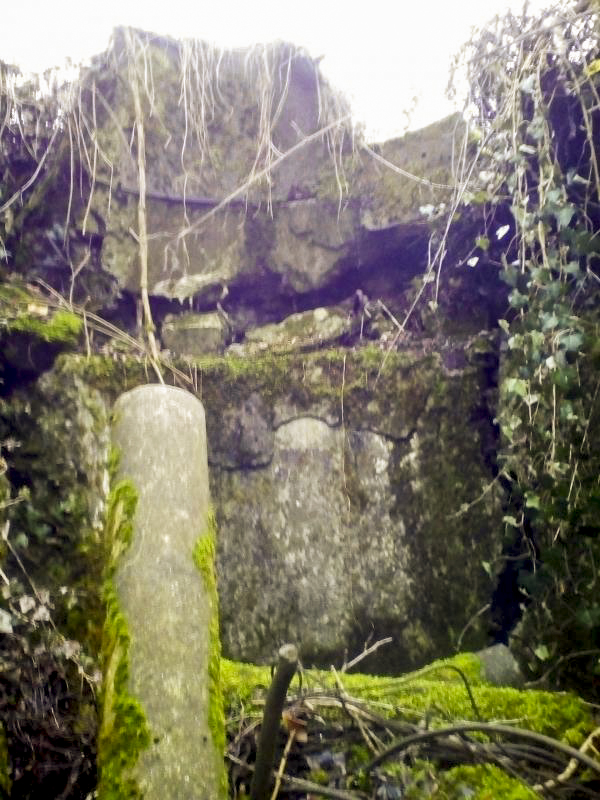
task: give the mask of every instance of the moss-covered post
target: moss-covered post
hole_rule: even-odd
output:
[[[113,442],[120,456],[113,494],[125,485],[134,496],[129,542],[112,543],[112,553],[123,550],[113,570],[112,585],[108,587],[109,617],[106,634],[104,709],[99,745],[100,800],[137,796],[149,800],[211,800],[225,796],[226,784],[223,759],[224,725],[219,679],[218,613],[212,560],[207,564],[207,552],[214,556],[214,528],[210,514],[205,419],[203,405],[191,394],[169,386],[147,385],[123,394],[114,405]],[[126,503],[120,512],[109,512],[110,538],[118,537],[116,520],[126,517]],[[128,727],[128,709],[138,721],[129,735],[120,736]],[[136,747],[135,758],[125,750],[132,744]],[[205,558],[198,564],[199,542]],[[112,617],[116,630],[109,630]]]

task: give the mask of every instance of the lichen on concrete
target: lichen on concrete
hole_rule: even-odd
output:
[[[494,346],[478,338],[461,352],[461,368],[447,368],[444,354],[430,349],[384,353],[376,346],[281,355],[206,357],[189,360],[206,413],[213,500],[221,531],[217,551],[223,641],[226,654],[264,659],[288,632],[306,639],[305,658],[327,661],[348,646],[359,649],[374,625],[377,636],[393,635],[396,643],[387,657],[387,669],[410,668],[452,649],[466,623],[489,600],[494,584],[480,562],[492,562],[499,549],[501,521],[499,494],[485,490],[494,475],[487,460],[494,434],[483,402],[486,377],[479,352]],[[58,365],[111,398],[148,378],[143,364],[133,359],[62,356]],[[318,428],[317,444],[290,448],[290,435],[298,426]],[[465,632],[464,643],[474,648],[485,646],[485,614]],[[301,565],[306,562],[330,565],[318,587]],[[239,507],[246,508],[243,525],[239,520]]]
[[[305,658],[326,661],[346,644],[358,648],[374,627],[376,635],[395,637],[386,668],[409,668],[452,649],[463,628],[488,599],[494,584],[480,563],[492,561],[499,552],[500,539],[489,532],[501,526],[499,494],[485,489],[494,477],[486,460],[486,439],[494,433],[478,420],[484,376],[468,350],[461,369],[447,369],[439,352],[388,353],[369,347],[352,352],[337,350],[281,358],[237,359],[199,363],[209,436],[215,506],[221,530],[218,556],[224,651],[237,657],[266,658],[281,637],[298,640]],[[484,646],[486,621],[483,617],[465,631],[466,641],[472,647]],[[236,447],[236,435],[260,448],[252,455]],[[273,430],[273,440],[252,431]],[[228,429],[237,412],[241,427]],[[260,398],[244,411],[247,397]],[[238,522],[240,506],[245,508],[243,524]],[[469,506],[483,492],[485,500]]]

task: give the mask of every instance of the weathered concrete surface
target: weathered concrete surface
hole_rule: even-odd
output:
[[[228,342],[229,333],[226,324],[221,316],[214,312],[206,314],[186,313],[178,315],[168,315],[163,323],[161,331],[163,345],[175,354],[200,355],[211,353],[221,354]]]
[[[115,577],[118,599],[131,632],[129,692],[142,704],[153,739],[149,748],[143,751],[134,772],[146,800],[178,800],[219,797],[222,785],[222,753],[216,752],[209,721],[210,689],[208,666],[212,647],[219,646],[210,640],[210,626],[215,598],[211,596],[193,559],[194,546],[207,525],[209,498],[204,410],[198,399],[183,390],[149,384],[126,393],[119,398],[114,409],[113,442],[120,452],[119,477],[130,478],[138,494],[132,542],[119,563]]]
[[[410,579],[403,522],[392,522],[391,514],[394,501],[389,485],[388,470],[393,444],[371,432],[353,432],[350,439],[352,450],[346,454],[343,431],[315,418],[301,417],[280,426],[275,435],[273,458],[268,468],[245,473],[225,472],[217,480],[221,526],[224,534],[220,560],[224,592],[223,633],[226,650],[252,658],[266,658],[276,644],[288,638],[300,644],[304,656],[325,659],[329,653],[342,653],[345,641],[352,639],[357,612],[363,609],[368,594],[371,618],[404,618],[407,612],[407,591]],[[353,509],[346,482],[353,481],[353,492],[364,492],[364,509]],[[360,476],[344,460],[349,457],[362,462]]]
[[[489,601],[494,584],[480,564],[497,558],[501,545],[501,501],[499,493],[488,489],[479,503],[467,505],[489,488],[494,432],[483,411],[485,376],[474,342],[459,353],[391,354],[382,368],[383,354],[373,349],[346,354],[334,353],[260,362],[240,365],[202,381],[209,436],[212,491],[220,529],[218,560],[223,647],[228,656],[253,660],[269,659],[280,643],[291,639],[299,644],[304,661],[327,665],[330,659],[340,660],[346,647],[358,652],[369,635],[394,637],[394,643],[378,655],[378,668],[397,669],[414,666],[453,649],[464,626]],[[462,643],[469,648],[484,646],[488,621],[483,614],[468,628]]]

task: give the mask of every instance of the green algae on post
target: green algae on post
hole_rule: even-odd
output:
[[[221,652],[219,622],[217,585],[215,567],[215,560],[217,529],[214,511],[210,508],[207,518],[207,523],[205,531],[198,539],[194,547],[193,556],[194,563],[202,575],[212,612],[209,629],[210,639],[210,650],[208,666],[209,694],[208,722],[217,755],[225,753],[225,723],[224,706],[220,672],[221,662]],[[227,776],[224,768],[220,767],[221,771],[221,793],[224,798],[227,793]]]
[[[120,451],[119,475],[131,481],[139,498],[132,520],[130,546],[120,554],[114,573],[114,586],[120,609],[127,621],[129,640],[128,689],[144,712],[151,735],[149,746],[143,749],[127,776],[136,780],[146,800],[192,800],[198,797],[218,798],[225,790],[222,737],[219,733],[219,695],[213,691],[218,685],[218,622],[216,598],[210,594],[209,558],[215,547],[210,537],[198,535],[207,519],[210,506],[204,410],[197,398],[181,389],[156,384],[143,385],[121,395],[114,406],[112,434],[114,444]]]
[[[130,545],[133,527],[133,518],[137,503],[137,494],[131,481],[121,479],[112,489],[109,498],[105,531],[107,554],[107,576],[104,589],[106,612],[102,646],[104,678],[102,705],[102,718],[98,741],[98,761],[99,775],[98,800],[137,800],[143,796],[136,780],[129,774],[137,762],[140,752],[149,746],[151,738],[145,715],[140,703],[131,695],[128,688],[130,673],[129,655],[130,637],[126,619],[120,608],[113,580],[116,567],[120,557]]]

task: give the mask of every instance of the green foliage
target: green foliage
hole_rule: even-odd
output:
[[[500,325],[506,337],[497,420],[503,439],[499,468],[511,492],[511,505],[505,518],[511,551],[520,554],[521,584],[526,600],[523,619],[513,639],[531,676],[546,678],[553,685],[577,685],[580,691],[597,696],[600,689],[600,611],[597,566],[600,562],[600,455],[595,444],[600,433],[598,365],[600,349],[600,177],[599,170],[600,112],[597,105],[599,74],[585,66],[600,45],[600,22],[593,3],[574,11],[567,3],[559,23],[543,25],[540,18],[506,16],[469,45],[470,96],[478,115],[475,122],[485,146],[477,151],[479,175],[486,180],[488,197],[486,224],[475,240],[476,245],[490,244],[490,255],[502,264],[502,276],[510,289],[508,310]]]

